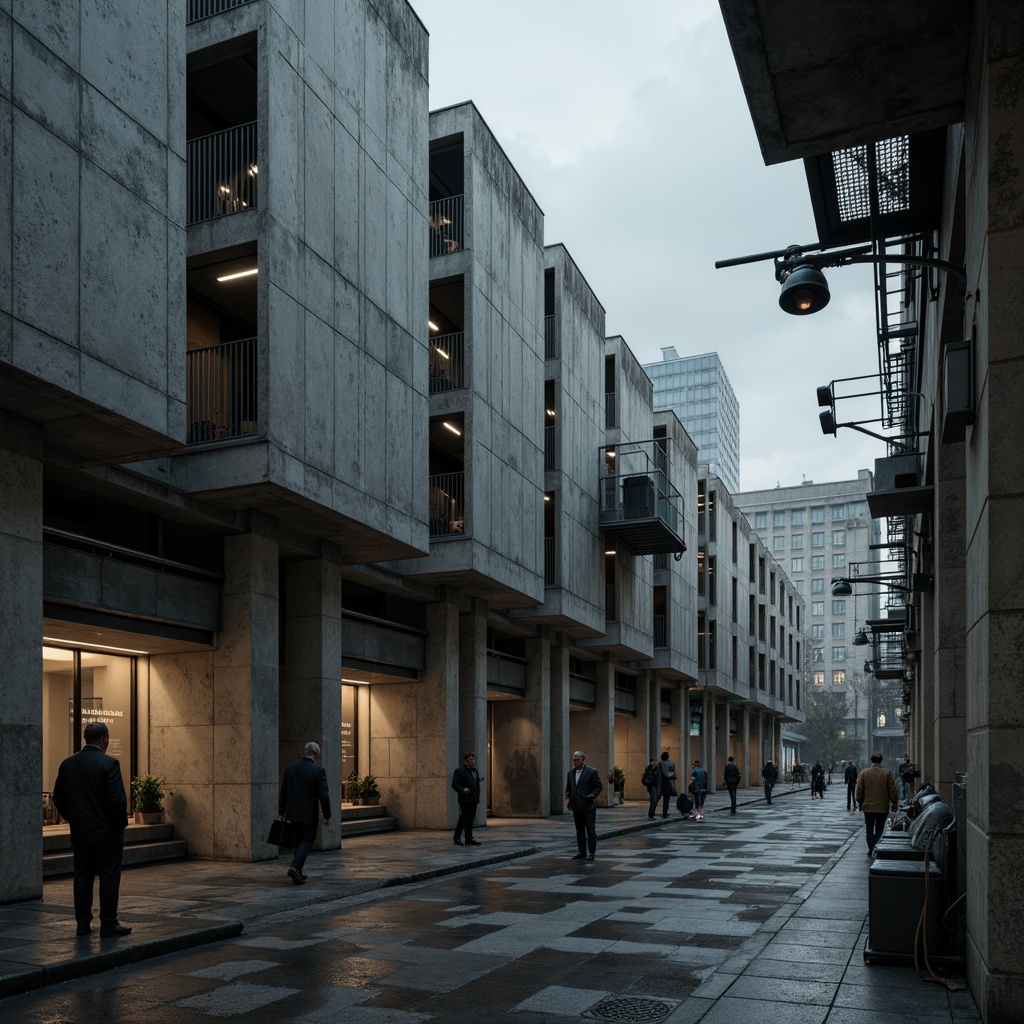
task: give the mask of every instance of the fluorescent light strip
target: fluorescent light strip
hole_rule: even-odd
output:
[[[450,431],[458,436],[462,436],[462,433],[455,427],[446,421],[444,421],[442,425]]]
[[[89,643],[81,641],[75,641],[59,638],[48,637],[44,636],[42,641],[46,642],[69,645],[73,647],[81,647],[104,651],[142,655],[148,655],[149,651],[123,648],[107,645]]]
[[[258,274],[258,268],[253,268],[247,270],[222,276],[215,278],[219,282],[225,282]]]

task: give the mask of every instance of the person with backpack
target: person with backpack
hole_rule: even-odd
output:
[[[766,800],[767,805],[771,805],[772,801],[772,790],[778,779],[778,770],[770,758],[764,766],[761,773],[763,781]]]
[[[648,819],[654,819],[659,798],[661,794],[661,779],[657,759],[652,756],[644,771],[641,781],[649,796],[649,804]]]
[[[666,750],[660,756],[659,772],[660,776],[660,794],[663,801],[662,818],[668,818],[669,799],[675,794],[676,767]]]
[[[724,769],[724,781],[730,797],[731,806],[730,813],[734,815],[737,813],[737,792],[741,779],[741,775],[733,756],[729,756]]]
[[[699,760],[694,760],[690,775],[690,779],[694,798],[694,806],[693,817],[697,820],[704,820],[704,806],[708,789],[708,779],[707,772],[701,765]]]
[[[817,796],[821,799],[824,799],[825,781],[825,770],[819,759],[811,769],[811,799]]]

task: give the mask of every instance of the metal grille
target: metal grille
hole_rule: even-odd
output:
[[[646,1024],[663,1021],[677,1004],[646,997],[610,997],[603,1000],[590,1009],[588,1015],[603,1021],[623,1022],[627,1024]]]
[[[188,0],[188,7],[187,22],[191,23],[226,11],[253,1],[251,0]]]
[[[428,220],[430,231],[429,257],[433,258],[456,252],[464,248],[464,196],[458,195],[430,202]]]
[[[463,534],[465,527],[465,518],[464,471],[432,475],[429,478],[430,501],[429,506],[429,537],[459,536]]]
[[[187,153],[188,204],[187,215],[189,225],[257,207],[258,185],[257,121],[190,140]]]
[[[465,340],[464,331],[431,337],[429,357],[429,394],[435,394],[465,387]]]
[[[257,433],[257,338],[248,338],[186,352],[186,417],[189,425],[188,444],[197,444],[250,435]]]
[[[871,194],[867,145],[861,145],[837,151],[832,154],[840,218],[843,222],[867,218],[871,215]],[[875,143],[878,180],[878,213],[884,215],[908,210],[910,205],[909,136],[901,136]]]
[[[555,319],[554,315],[547,315],[544,320],[545,354],[545,359],[551,359],[556,358],[558,354],[556,344]]]

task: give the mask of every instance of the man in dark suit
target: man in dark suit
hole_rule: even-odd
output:
[[[118,761],[105,753],[110,741],[108,727],[101,722],[89,722],[83,731],[84,745],[82,749],[62,762],[53,789],[53,802],[60,814],[70,825],[74,870],[73,894],[78,936],[91,933],[93,888],[94,878],[99,877],[100,937],[115,938],[130,934],[132,928],[119,924],[117,915],[125,828],[127,824],[127,799]]]
[[[464,764],[454,770],[451,787],[457,793],[460,813],[454,835],[454,845],[463,845],[462,836],[465,833],[465,845],[481,845],[481,843],[473,838],[473,823],[479,802],[481,777],[476,768],[476,756],[474,752],[467,752],[464,756]]]
[[[578,852],[572,859],[593,861],[596,853],[596,797],[602,792],[603,788],[599,773],[585,763],[585,755],[581,750],[573,753],[573,767],[568,774],[565,793],[567,807],[572,810],[576,832]]]
[[[319,764],[320,750],[318,743],[310,742],[305,745],[303,757],[289,765],[285,772],[279,795],[279,819],[291,821],[300,831],[292,862],[287,873],[295,885],[303,883],[307,877],[303,872],[303,866],[315,840],[319,816],[317,803],[323,813],[324,823],[328,828],[331,823],[331,812],[328,783],[325,769]]]

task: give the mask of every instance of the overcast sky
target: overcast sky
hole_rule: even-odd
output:
[[[606,311],[608,335],[621,334],[641,363],[661,360],[661,347],[674,345],[681,356],[718,351],[741,406],[741,486],[743,490],[852,478],[886,453],[881,443],[847,428],[834,437],[821,434],[814,389],[828,381],[877,371],[871,270],[862,266],[829,271],[831,304],[815,316],[795,317],[781,312],[771,262],[715,271],[715,260],[811,243],[817,239],[802,162],[764,166],[716,0],[449,0],[409,0],[430,33],[430,108],[473,101],[544,213],[546,244],[564,243]],[[840,420],[878,414],[841,406]]]

